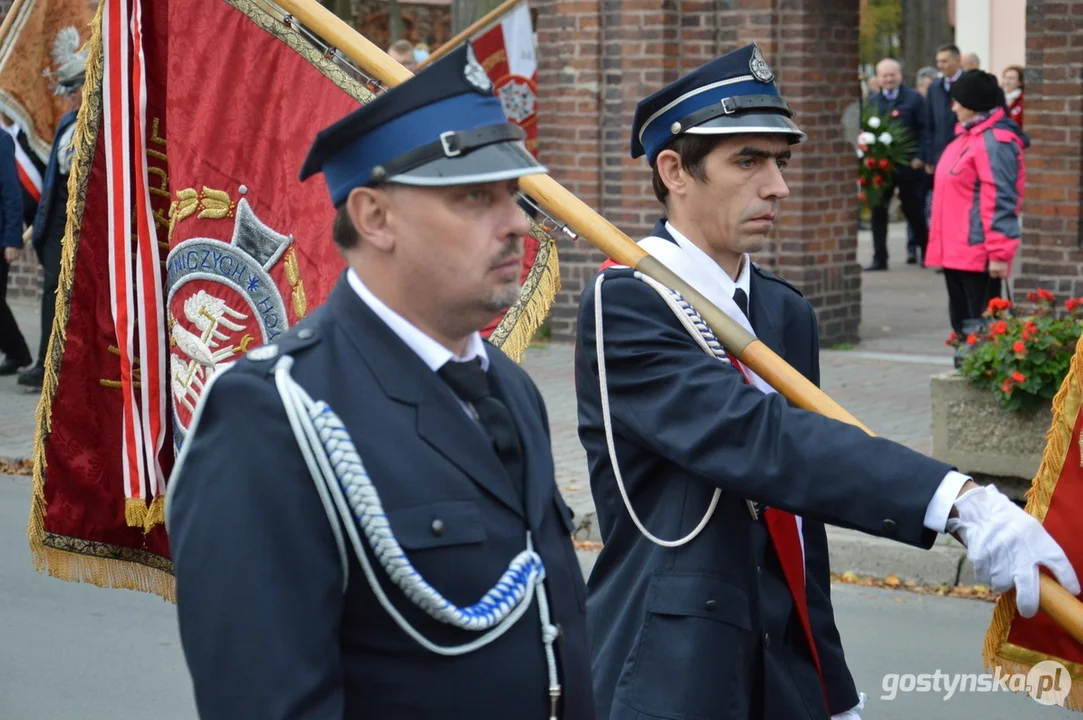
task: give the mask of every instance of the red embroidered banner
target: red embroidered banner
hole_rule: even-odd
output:
[[[83,102],[76,128],[72,188],[57,307],[39,413],[29,537],[36,566],[60,578],[149,591],[171,600],[175,594],[163,514],[165,486],[199,398],[209,378],[250,350],[276,338],[322,304],[345,266],[330,234],[334,215],[324,183],[298,181],[298,172],[316,133],[373,97],[364,80],[326,54],[318,40],[255,0],[103,0],[93,25]],[[489,337],[496,345],[522,343],[519,355],[548,311],[556,287],[556,252],[552,239],[535,227],[536,260],[527,272],[523,296]],[[112,126],[103,123],[107,102]],[[133,72],[115,72],[127,62]],[[119,206],[134,211],[110,215]]]
[[[1051,618],[1041,611],[1032,619],[1019,616],[1014,600],[1014,591],[999,597],[986,638],[983,658],[987,667],[1009,674],[1027,675],[1026,690],[1039,704],[1063,706],[1083,712],[1083,647],[1071,637]],[[1083,534],[1079,532],[1080,510],[1083,506],[1083,459],[1080,446],[1083,421],[1083,343],[1079,343],[1068,374],[1053,402],[1053,419],[1042,461],[1029,493],[1026,510],[1038,519],[1065,551],[1077,574],[1083,577]]]
[[[208,379],[252,348],[274,339],[322,303],[345,265],[330,236],[334,213],[322,182],[299,183],[296,176],[315,134],[373,96],[302,34],[245,0],[132,0],[122,3],[105,0],[98,15],[88,61],[88,78],[76,133],[75,190],[65,247],[58,317],[53,333],[41,414],[30,540],[38,567],[63,578],[147,590],[172,598],[171,564],[163,523],[164,487],[157,487],[153,450],[158,397],[164,398],[163,441],[156,462],[167,479],[201,390]],[[120,273],[129,272],[127,310],[138,325],[129,338],[119,339],[112,306],[117,294],[117,272],[110,280],[109,180],[118,198],[128,186],[131,208],[141,210],[120,230],[132,240],[112,256]],[[108,85],[109,34],[126,44],[128,59],[138,71],[124,83]],[[132,132],[113,134],[114,152],[107,157],[103,105],[110,100],[116,125],[122,114]],[[134,453],[125,454],[125,433],[146,452],[140,477],[124,470],[139,463]],[[129,385],[137,427],[126,430],[123,393]],[[102,31],[109,10],[128,5],[128,18],[116,18]],[[121,367],[121,346],[133,348],[127,381]],[[147,355],[160,355],[156,383]],[[155,274],[163,283],[155,294]]]

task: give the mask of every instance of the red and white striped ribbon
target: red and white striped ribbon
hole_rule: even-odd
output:
[[[131,499],[144,499],[145,469],[142,436],[136,424],[137,410],[133,379],[133,343],[136,309],[133,305],[133,271],[131,259],[130,110],[128,87],[130,64],[127,27],[129,14],[129,0],[105,0],[102,30],[104,48],[103,99],[103,127],[105,131],[105,151],[107,175],[110,300],[120,358],[120,376],[123,410],[122,459],[125,496]]]
[[[146,450],[148,471],[148,499],[157,496],[165,483],[159,455],[163,446],[166,426],[165,345],[166,341],[162,285],[161,258],[150,199],[146,141],[146,103],[147,99],[145,61],[143,50],[141,0],[133,0],[131,28],[133,42],[132,89],[135,113],[133,131],[137,241],[137,284],[139,319],[139,342],[141,365],[142,432]]]

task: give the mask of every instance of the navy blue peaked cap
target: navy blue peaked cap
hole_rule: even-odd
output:
[[[547,172],[524,147],[525,132],[508,120],[490,80],[467,42],[411,78],[318,133],[299,174],[302,181],[322,171],[335,206],[342,204],[354,188],[392,183],[420,186],[444,186],[492,182]]]
[[[660,151],[672,140],[682,134],[710,135],[744,133],[781,133],[787,135],[792,144],[803,142],[807,137],[792,120],[793,113],[779,94],[774,82],[775,77],[756,44],[751,44],[711,61],[640,102],[635,113],[632,130],[631,155],[634,159],[645,154],[652,166]]]

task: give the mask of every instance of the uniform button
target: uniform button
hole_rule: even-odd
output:
[[[705,604],[705,610],[709,612],[715,611],[717,604],[715,600],[708,600]]]
[[[885,534],[894,535],[896,530],[896,522],[890,519],[885,519],[882,524],[882,528]]]
[[[443,536],[445,529],[445,524],[441,519],[437,518],[432,521],[431,527],[432,531],[435,536]]]
[[[298,331],[298,338],[302,340],[307,340],[313,336],[313,330],[306,328]]]
[[[769,633],[765,633],[764,636],[764,643],[765,647],[769,647],[770,645],[770,638]]]

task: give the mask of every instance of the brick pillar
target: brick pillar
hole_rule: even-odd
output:
[[[1083,45],[1078,41],[1083,35],[1083,0],[1062,0],[1058,2],[1028,0],[1026,38],[1025,129],[1033,144],[1025,155],[1027,174],[1022,222],[1023,239],[1014,274],[1014,286],[1020,295],[1041,286],[1055,292],[1062,298],[1083,296],[1083,256],[1081,230],[1081,174],[1083,170],[1083,131],[1079,125],[1083,111]]]
[[[786,176],[792,195],[782,203],[781,225],[769,250],[772,269],[800,289],[818,313],[821,346],[857,342],[861,315],[861,269],[856,257],[857,239],[856,157],[842,124],[843,111],[859,98],[854,69],[858,61],[859,6],[855,0],[782,0],[779,15],[775,15],[775,52],[768,56],[778,77],[780,91],[796,113],[796,122],[810,136],[804,145],[794,147],[794,159]]]
[[[633,161],[629,156],[631,122],[637,101],[711,59],[755,40],[779,75],[781,91],[795,109],[811,141],[800,147],[790,177],[792,198],[785,202],[780,232],[758,260],[776,269],[805,292],[820,314],[822,339],[825,344],[856,340],[860,314],[860,270],[856,263],[856,203],[853,152],[843,133],[841,118],[844,108],[858,98],[852,72],[857,63],[858,0],[783,0],[779,13],[772,9],[777,0],[538,0],[541,103],[539,113],[540,156],[555,178],[635,240],[645,235],[662,210],[650,186],[650,171],[642,157]],[[554,339],[572,339],[579,296],[603,259],[587,242],[559,244],[563,287],[551,315]]]

